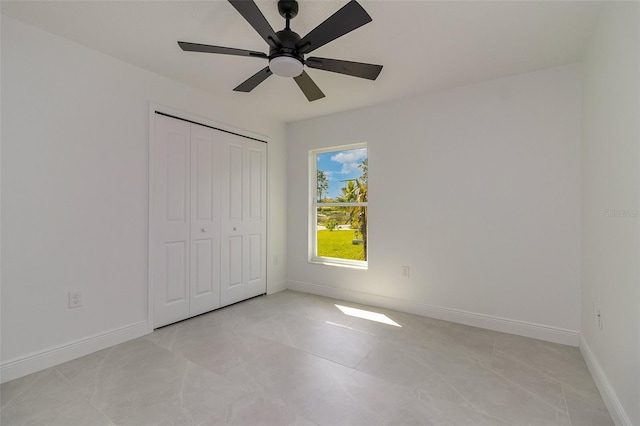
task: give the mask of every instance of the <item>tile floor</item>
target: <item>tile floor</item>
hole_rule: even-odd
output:
[[[578,348],[570,347],[326,298],[287,291],[273,295],[260,297],[154,331],[148,335],[1,385],[0,423],[4,425],[206,425],[223,424],[256,425],[317,425],[378,424],[401,425],[613,425]],[[343,313],[336,304],[385,315],[378,318],[397,325],[378,322]]]

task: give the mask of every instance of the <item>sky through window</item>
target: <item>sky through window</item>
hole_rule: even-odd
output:
[[[321,154],[317,154],[317,170],[324,172],[328,182],[328,190],[324,197],[334,199],[341,195],[341,188],[346,186],[348,180],[358,179],[362,174],[362,170],[359,166],[367,156],[367,148],[337,151]]]

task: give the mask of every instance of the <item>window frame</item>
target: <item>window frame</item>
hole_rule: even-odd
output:
[[[357,269],[368,269],[369,250],[367,244],[366,261],[317,256],[317,212],[319,207],[329,206],[338,207],[367,207],[367,216],[368,218],[368,197],[367,202],[345,203],[341,202],[329,203],[318,202],[317,198],[317,155],[332,152],[338,152],[348,150],[367,149],[367,159],[369,155],[369,150],[366,142],[350,144],[310,150],[308,158],[309,162],[309,210],[308,217],[309,221],[308,256],[309,263],[333,266],[345,267]],[[367,219],[367,235],[368,233],[369,220]]]

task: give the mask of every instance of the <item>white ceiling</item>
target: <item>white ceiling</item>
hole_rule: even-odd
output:
[[[288,122],[314,117],[380,103],[394,99],[573,62],[580,61],[601,8],[600,2],[563,1],[488,2],[476,1],[441,2],[382,0],[360,2],[374,21],[314,51],[314,56],[381,64],[385,67],[376,82],[312,69],[307,71],[327,96],[310,104],[292,79],[272,76],[250,93],[232,92],[233,88],[266,65],[265,59],[183,52],[176,44],[177,40],[232,47],[268,52],[266,43],[227,1],[219,0],[195,1],[178,0],[170,1],[12,1],[2,0],[2,13],[148,70],[210,93],[221,99],[246,99],[247,110]],[[302,36],[345,4],[345,0],[300,0],[300,12],[290,26]],[[277,13],[276,0],[258,0],[258,5],[276,32],[284,27],[284,20]]]

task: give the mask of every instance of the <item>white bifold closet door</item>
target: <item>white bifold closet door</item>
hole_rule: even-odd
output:
[[[190,267],[189,292],[190,304],[189,315],[194,316],[220,307],[220,159],[219,144],[215,144],[216,131],[202,126],[191,125],[191,151],[190,204],[191,208],[190,239]]]
[[[150,255],[152,282],[154,297],[154,328],[188,318],[266,292],[266,261],[255,257],[265,257],[266,209],[266,144],[161,115],[155,115],[156,134],[154,145],[153,189],[152,198]],[[240,198],[243,210],[257,200],[264,205],[242,214],[232,227],[243,231],[231,234],[239,239],[240,251],[247,245],[249,253],[238,256],[228,250],[238,250],[237,243],[228,243],[229,234],[222,225],[227,225],[228,212],[236,212],[237,207],[229,208]],[[231,167],[227,161],[238,161],[229,146],[238,147],[247,159]],[[257,218],[261,219],[245,224],[245,219]],[[257,176],[252,167],[260,169]],[[261,194],[255,194],[257,184]]]
[[[222,197],[225,201],[222,206],[222,262],[221,266],[222,278],[221,301],[222,305],[228,305],[266,292],[266,167],[267,163],[265,144],[260,142],[247,139],[240,140],[232,135],[225,135],[223,151],[225,160],[222,165],[223,175]]]

